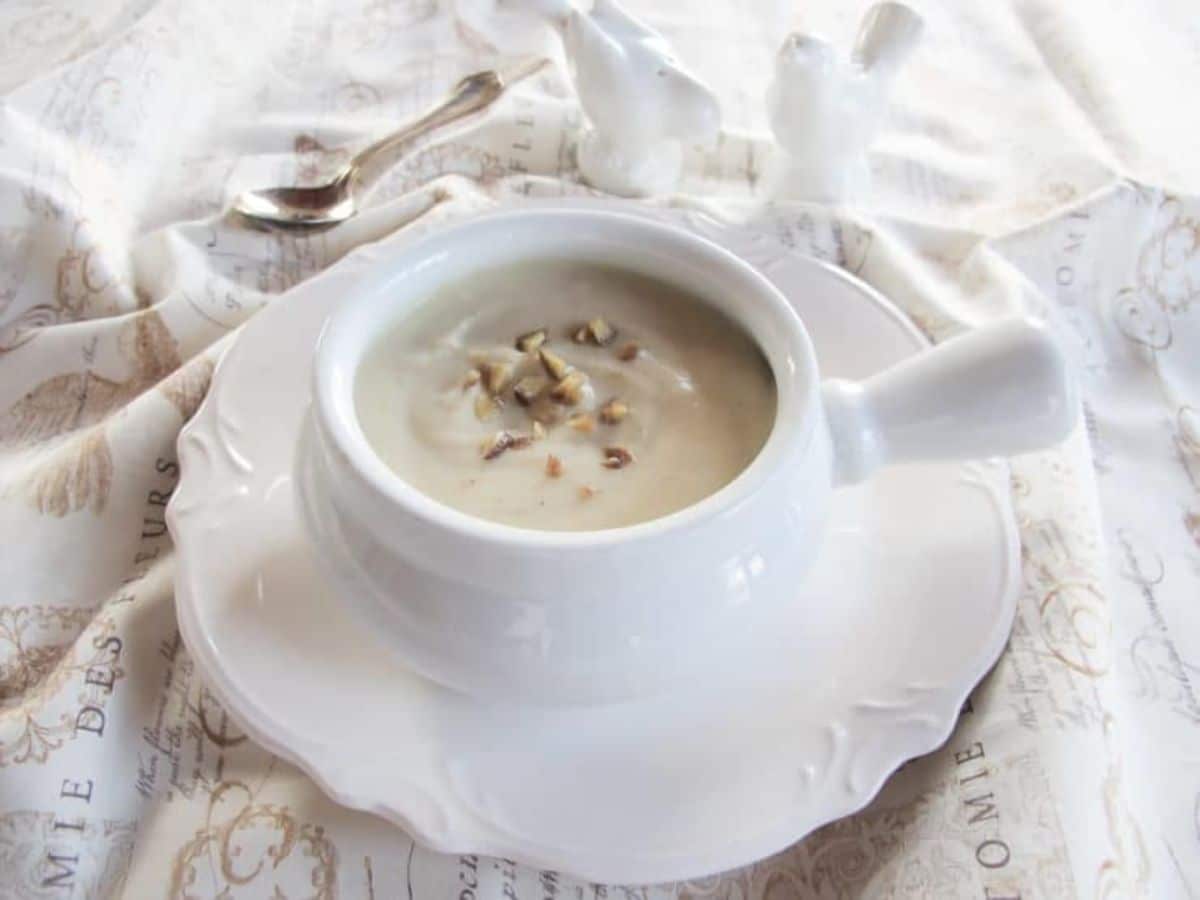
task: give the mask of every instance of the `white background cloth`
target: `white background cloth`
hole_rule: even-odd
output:
[[[221,215],[242,188],[319,180],[356,148],[422,110],[463,74],[543,43],[546,36],[494,24],[485,0],[378,0],[5,2],[0,17],[0,897],[122,896],[517,897],[1186,897],[1200,894],[1200,129],[1193,88],[1200,77],[1200,20],[1192,3],[913,2],[927,19],[927,37],[897,82],[896,108],[871,157],[876,190],[861,207],[837,211],[769,206],[759,176],[769,152],[762,101],[774,49],[790,27],[821,31],[847,46],[865,4],[712,1],[629,4],[676,41],[680,54],[719,91],[727,128],[718,147],[692,152],[675,204],[698,206],[844,266],[883,290],[935,339],[1021,309],[1047,317],[1072,355],[1084,390],[1085,424],[1061,450],[1013,460],[1013,488],[1025,555],[1023,593],[1011,643],[943,750],[903,768],[868,809],[753,867],[687,885],[608,890],[501,862],[432,855],[380,820],[336,807],[302,774],[248,742],[197,679],[174,626],[171,545],[161,511],[177,480],[173,441],[203,395],[215,358],[242,321],[325,268],[360,266],[416,222],[436,223],[518,197],[587,193],[572,165],[571,134],[580,117],[561,66],[544,73],[486,115],[409,152],[388,174],[357,221],[321,236],[277,236],[244,230]]]

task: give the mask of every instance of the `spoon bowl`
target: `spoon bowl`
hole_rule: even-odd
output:
[[[349,173],[344,171],[332,182],[314,187],[279,187],[245,192],[238,197],[233,207],[235,212],[255,224],[267,223],[278,226],[321,229],[345,222],[359,211],[351,189]]]

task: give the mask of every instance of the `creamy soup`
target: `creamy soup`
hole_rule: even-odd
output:
[[[407,482],[438,501],[474,516],[522,527],[552,530],[592,530],[624,526],[657,518],[697,502],[733,480],[759,453],[774,423],[776,400],[774,378],[758,347],[732,320],[687,292],[651,278],[608,267],[571,261],[542,261],[486,271],[449,286],[422,303],[368,350],[355,381],[355,401],[363,433],[383,461]]]

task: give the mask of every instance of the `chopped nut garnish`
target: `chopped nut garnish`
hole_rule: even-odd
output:
[[[585,433],[590,433],[594,431],[596,426],[596,421],[592,415],[584,413],[580,413],[572,416],[567,421],[567,425],[575,430]]]
[[[541,421],[534,420],[531,432],[534,440],[541,440],[546,436],[547,432]]]
[[[636,359],[640,353],[640,346],[635,342],[629,342],[622,347],[617,354],[618,358],[622,361],[626,362],[630,362]]]
[[[506,450],[514,444],[514,439],[512,435],[506,431],[499,431],[482,443],[481,447],[481,451],[484,460],[492,460],[498,457]]]
[[[571,370],[569,364],[559,356],[542,346],[538,351],[539,357],[543,366],[551,377],[557,381],[565,377]]]
[[[479,383],[481,377],[479,371],[476,369],[472,369],[467,373],[462,382],[461,386],[463,391],[467,390],[478,383]]]
[[[479,370],[481,374],[484,388],[489,394],[496,395],[500,394],[504,389],[512,375],[513,367],[506,363],[487,362],[480,365]]]
[[[628,465],[634,461],[633,455],[627,449],[617,446],[603,447],[604,459],[602,465],[607,468],[614,469],[619,469]]]
[[[514,395],[519,403],[524,406],[530,406],[547,383],[546,379],[540,376],[530,375],[522,378],[515,384],[513,389]]]
[[[535,351],[545,343],[548,338],[548,334],[545,328],[541,328],[521,335],[515,340],[515,346],[520,350],[527,353]]]
[[[476,398],[474,404],[474,410],[476,418],[481,421],[487,420],[496,410],[500,404],[499,400],[485,393],[479,393]]]
[[[578,493],[581,500],[586,501],[591,499],[596,493],[594,489],[587,485],[583,485],[578,489]]]
[[[534,441],[534,437],[531,433],[527,435],[522,435],[514,436],[510,444],[510,448],[514,450],[524,449],[530,446]]]
[[[550,394],[551,399],[561,404],[571,406],[577,404],[581,398],[583,385],[587,382],[585,376],[577,371],[572,371],[566,375],[551,389]]]
[[[564,470],[564,467],[561,459],[553,454],[548,454],[545,467],[546,475],[552,478],[557,478],[561,476]]]
[[[629,411],[628,406],[617,398],[612,398],[605,403],[599,410],[599,420],[605,424],[613,425],[622,421],[627,415]]]
[[[605,346],[611,342],[616,336],[616,331],[602,318],[597,317],[588,322],[587,328],[593,342],[598,346]]]
[[[570,333],[571,340],[575,343],[580,344],[591,343],[597,346],[607,346],[616,336],[616,331],[602,318],[597,317],[583,325],[573,327]]]

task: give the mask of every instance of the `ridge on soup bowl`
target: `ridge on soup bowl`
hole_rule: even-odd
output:
[[[316,353],[312,401],[296,455],[296,483],[306,532],[337,591],[411,667],[442,684],[482,697],[538,703],[597,703],[648,694],[697,674],[718,646],[727,660],[750,647],[756,625],[769,620],[790,602],[818,547],[834,485],[863,479],[881,464],[919,459],[967,458],[1032,450],[1064,438],[1076,418],[1074,388],[1060,353],[1042,328],[1021,319],[977,330],[858,384],[819,380],[813,347],[800,319],[785,298],[757,271],[722,248],[678,228],[596,209],[536,209],[483,217],[429,236],[378,267],[325,325]],[[484,285],[518,263],[600,267],[665,284],[727,320],[727,331],[758,349],[774,394],[773,421],[764,423],[761,447],[729,481],[723,474],[710,494],[647,520],[573,530],[568,518],[541,529],[535,520],[471,514],[471,504],[415,487],[421,479],[386,461],[355,387],[386,335],[404,332],[441,305],[455,284]],[[579,414],[570,403],[548,409],[550,438],[575,449],[593,438],[569,432]],[[632,462],[650,486],[691,462],[674,450]],[[581,370],[601,358],[603,341],[581,331],[577,354],[566,337],[554,335]],[[505,380],[536,368],[537,348],[514,353]],[[494,461],[464,457],[464,486]],[[504,416],[518,415],[510,397],[493,384]],[[587,319],[594,308],[564,311],[563,316]],[[598,395],[579,400],[582,409],[605,399]],[[621,490],[614,471],[605,489]],[[552,289],[549,304],[568,301]]]

